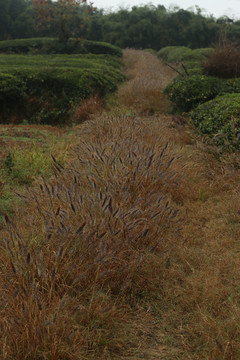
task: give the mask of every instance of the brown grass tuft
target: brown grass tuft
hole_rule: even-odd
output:
[[[75,106],[72,112],[71,120],[73,124],[78,124],[89,119],[92,115],[99,113],[102,109],[103,104],[103,100],[97,95],[94,96],[89,98],[85,100],[79,105]]]
[[[240,46],[236,44],[232,43],[227,43],[225,42],[220,45],[218,45],[208,58],[206,62],[203,65],[203,73],[205,74],[222,78],[232,78],[240,76]]]
[[[3,359],[56,359],[103,358],[107,354],[122,352],[128,343],[125,337],[125,324],[128,318],[129,300],[133,304],[136,298],[143,296],[147,291],[156,291],[159,285],[159,277],[165,265],[165,254],[171,246],[171,242],[168,238],[168,229],[171,222],[176,222],[177,212],[169,200],[167,189],[176,182],[177,176],[173,165],[176,160],[167,143],[146,124],[139,119],[132,119],[122,116],[117,118],[104,116],[84,125],[81,129],[82,134],[80,143],[72,149],[71,162],[65,167],[58,163],[53,155],[53,165],[55,169],[55,177],[49,182],[43,177],[39,186],[29,190],[25,213],[14,222],[5,217],[6,227],[2,241],[0,254],[2,266],[0,270],[2,316],[0,322],[1,331],[0,340]]]

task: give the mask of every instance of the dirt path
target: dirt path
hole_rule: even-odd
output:
[[[120,88],[119,95],[122,103],[133,109],[146,123],[150,123],[153,131],[161,133],[164,140],[171,143],[171,150],[179,158],[176,165],[178,173],[183,177],[177,189],[170,193],[172,200],[178,209],[181,228],[177,234],[172,230],[175,242],[167,261],[168,271],[165,272],[162,284],[162,292],[157,300],[153,301],[150,308],[154,317],[154,329],[143,335],[149,344],[144,346],[136,359],[193,360],[207,359],[216,360],[232,360],[240,357],[240,330],[238,325],[240,320],[240,303],[239,299],[240,281],[239,271],[240,263],[239,223],[240,219],[239,183],[240,171],[236,166],[239,162],[239,155],[233,154],[219,155],[217,149],[203,144],[183,118],[164,115],[168,103],[160,91],[176,75],[149,54],[125,51],[125,61],[128,66],[127,74],[129,81]],[[154,112],[153,116],[145,116]]]

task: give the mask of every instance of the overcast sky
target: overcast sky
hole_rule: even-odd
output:
[[[94,5],[99,8],[116,10],[121,7],[130,8],[135,5],[139,6],[139,5],[151,3],[154,5],[164,5],[167,9],[171,6],[176,5],[183,9],[187,9],[198,5],[201,9],[205,9],[207,14],[211,14],[215,17],[219,17],[223,15],[226,15],[232,18],[236,19],[240,19],[240,0],[178,0],[174,1],[168,0],[154,0],[150,1],[146,0],[139,1],[135,0],[92,0]]]

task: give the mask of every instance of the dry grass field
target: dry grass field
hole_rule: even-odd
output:
[[[125,50],[124,57],[128,82],[120,86],[116,101],[119,105],[106,112],[100,111],[85,122],[68,131],[53,129],[41,144],[42,135],[35,136],[39,141],[31,145],[46,150],[40,168],[48,167],[49,171],[35,173],[27,188],[12,179],[18,162],[14,152],[7,148],[3,156],[3,179],[12,181],[12,192],[17,192],[19,200],[15,202],[13,212],[1,211],[0,278],[0,358],[4,360],[74,360],[85,359],[214,360],[238,360],[240,356],[240,255],[239,228],[240,213],[238,156],[233,154],[219,155],[213,145],[203,143],[184,118],[166,115],[169,103],[161,91],[176,74],[159,62],[155,56],[143,51]],[[1,128],[1,134],[12,137],[21,128]],[[8,151],[12,152],[12,163],[7,157]],[[84,112],[95,113],[86,106]],[[30,152],[26,144],[25,153]],[[54,139],[50,134],[54,131]]]

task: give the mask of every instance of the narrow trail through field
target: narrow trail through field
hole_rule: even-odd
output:
[[[234,167],[234,157],[220,156],[216,149],[202,143],[183,117],[166,115],[168,104],[161,91],[176,74],[153,56],[139,51],[125,51],[125,60],[128,82],[122,85],[119,91],[120,103],[129,108],[146,124],[151,126],[152,132],[160,134],[163,142],[170,143],[171,151],[177,158],[175,168],[181,178],[177,188],[168,192],[179,213],[180,226],[177,231],[175,225],[169,229],[174,243],[166,260],[167,271],[163,275],[161,292],[158,299],[152,302],[147,311],[153,315],[154,326],[139,332],[142,337],[141,355],[134,358],[175,360],[226,359],[238,359],[240,344],[240,331],[239,327],[240,313],[239,303],[240,280],[240,253],[239,230],[240,210],[239,191],[240,170]]]

